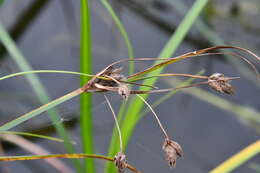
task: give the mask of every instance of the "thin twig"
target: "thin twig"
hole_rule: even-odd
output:
[[[157,115],[153,109],[150,105],[143,97],[138,94],[135,94],[148,106],[155,117],[159,126],[163,133],[166,139],[169,139],[169,137],[167,133],[166,132],[166,131],[160,121]]]
[[[113,115],[115,122],[118,132],[120,144],[120,152],[123,152],[123,145],[121,132],[118,121],[117,120],[116,114],[115,113],[109,100],[105,94],[104,95],[104,96]]]

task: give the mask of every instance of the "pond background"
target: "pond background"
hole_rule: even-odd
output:
[[[195,173],[207,172],[232,155],[248,145],[259,139],[259,134],[251,127],[244,124],[231,113],[219,109],[188,95],[179,92],[170,99],[155,109],[170,135],[183,146],[184,154],[184,159],[178,159],[176,168],[170,170],[163,158],[161,147],[163,139],[160,131],[150,113],[141,120],[134,132],[127,150],[128,161],[142,172],[173,172],[184,173],[191,172]],[[63,0],[25,0],[21,1],[5,0],[0,9],[0,20],[9,31],[15,30],[14,35],[20,32],[16,30],[18,22],[30,22],[16,39],[17,44],[35,70],[41,70],[45,69],[79,71],[79,1]],[[156,57],[171,35],[171,29],[178,25],[182,18],[170,5],[168,1],[158,0],[121,1],[113,0],[112,4],[123,22],[134,46],[135,57]],[[212,4],[211,14],[207,17],[207,22],[226,44],[248,48],[260,56],[260,2],[256,0],[245,1],[241,0],[214,0]],[[97,72],[112,62],[127,57],[127,51],[121,36],[106,10],[99,1],[91,1],[93,52],[93,72]],[[182,62],[166,67],[166,72],[174,72],[195,73],[202,69],[207,69],[206,73],[221,72],[230,76],[241,76],[242,80],[234,81],[233,83],[237,91],[234,96],[224,96],[205,87],[204,89],[233,102],[260,111],[259,93],[260,89],[257,84],[248,80],[223,58],[211,57]],[[24,77],[1,81],[0,88],[0,112],[1,124],[33,109],[40,105]],[[94,94],[94,121],[95,147],[96,153],[106,155],[114,122],[111,114],[101,94]],[[39,77],[53,99],[68,93],[79,86],[79,80],[77,76],[54,74],[41,74]],[[75,98],[59,106],[63,117],[59,123],[67,123],[78,151],[81,151],[78,117],[79,99]],[[1,163],[1,166],[9,168],[10,172],[28,173],[33,172],[54,172],[56,171],[43,161],[23,161],[10,163]],[[13,129],[43,133],[55,136],[51,123],[46,114],[42,114]],[[193,28],[187,38],[178,49],[175,55],[210,46],[206,40]],[[20,71],[6,52],[1,48],[1,76]],[[60,153],[64,152],[60,144],[44,140],[29,139],[53,153]],[[7,155],[21,155],[30,154],[25,151],[9,144],[3,144]],[[250,163],[259,161],[259,156],[233,172],[245,172],[250,173],[255,171],[249,167]],[[22,17],[32,4],[38,4],[39,8],[34,7],[31,9],[37,9],[34,15],[24,19]],[[122,99],[114,94],[110,95],[114,109],[118,110]],[[151,22],[149,18],[156,18],[167,23],[166,28]],[[103,172],[104,162],[97,161],[97,172]],[[156,85],[164,87],[170,87],[164,80],[160,80]],[[149,65],[145,63],[139,63],[136,70],[140,70]],[[150,104],[161,96],[153,94],[149,100]],[[191,6],[192,0],[183,1],[187,6]],[[136,7],[145,7],[138,11]],[[149,17],[143,17],[144,12]],[[33,10],[27,13],[33,14]]]

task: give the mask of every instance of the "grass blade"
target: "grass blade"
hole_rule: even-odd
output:
[[[4,45],[14,61],[21,70],[22,71],[31,71],[32,69],[30,65],[22,54],[17,47],[15,43],[11,38],[8,33],[2,25],[0,22],[0,39],[3,44]],[[64,138],[64,144],[67,151],[71,153],[75,151],[73,147],[70,143],[70,140],[65,128],[62,123],[55,123],[58,122],[60,118],[59,115],[58,110],[54,109],[50,110],[48,110],[48,114],[55,127],[59,135],[63,140]],[[42,104],[49,103],[50,99],[44,87],[41,83],[37,76],[33,74],[31,74],[26,77],[33,90]],[[76,168],[80,173],[80,167],[79,163],[74,164]],[[14,123],[17,125],[20,123]]]
[[[76,72],[70,71],[53,70],[52,70],[30,70],[32,71],[27,71],[15,73],[8,75],[7,75],[0,77],[0,81],[5,79],[9,79],[9,78],[21,76],[30,74],[41,73],[55,73],[68,74],[79,75],[88,77],[92,77],[95,75],[91,75],[83,73]]]
[[[49,140],[57,142],[64,142],[64,140],[54,137],[48,136],[37,134],[25,132],[11,131],[1,131],[0,134],[1,137],[1,134],[7,134],[18,135],[22,136],[35,137]]]
[[[124,40],[128,51],[128,56],[130,59],[134,59],[134,56],[133,47],[130,40],[128,35],[123,25],[113,9],[107,0],[101,0],[102,3],[105,7],[114,21]],[[134,61],[129,61],[129,74],[135,73],[134,72]]]
[[[35,109],[34,110],[19,117],[14,120],[11,121],[4,124],[5,125],[0,126],[0,132],[2,131],[6,131],[24,122],[25,121],[30,119],[58,105],[78,95],[82,93],[84,91],[80,88],[79,88],[67,94],[52,101]]]
[[[92,68],[92,63],[91,59],[92,55],[91,50],[91,29],[90,14],[89,1],[87,0],[81,0],[81,31],[80,54],[80,72],[83,73],[91,74]],[[94,147],[92,127],[92,103],[91,94],[89,93],[83,93],[80,98],[80,121],[81,133],[83,152],[86,153],[94,153]],[[91,159],[85,159],[84,164],[84,171],[94,173],[95,171],[94,161]],[[82,76],[80,80],[80,85],[83,86],[89,79],[90,78],[84,77]]]
[[[182,41],[201,11],[206,4],[208,0],[197,0],[194,4],[181,23],[175,32],[166,44],[163,49],[159,55],[159,57],[164,58],[170,58]],[[140,118],[139,114],[144,105],[144,103],[140,100],[136,98],[132,100],[131,101],[128,107],[125,118],[121,125],[121,127],[123,138],[124,144],[124,148],[126,148],[128,142],[130,137],[132,134],[133,130]],[[143,84],[150,85],[154,85],[154,82],[155,84],[157,78],[154,78],[149,80],[145,80]],[[115,172],[115,169],[111,166],[113,165],[107,165],[106,168],[106,172]],[[110,155],[115,155],[117,146],[113,146],[111,151],[110,149],[109,154]],[[150,75],[155,75],[159,74],[162,70],[163,69],[158,69],[150,73]],[[115,140],[117,139],[113,138],[110,145],[112,144],[116,144]],[[143,95],[144,99],[145,98],[149,97],[147,95]],[[141,89],[145,89],[143,88],[141,87]]]

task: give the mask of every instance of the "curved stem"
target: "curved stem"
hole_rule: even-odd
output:
[[[56,70],[32,70],[30,71],[25,71],[11,74],[1,77],[0,76],[0,80],[2,80],[10,78],[19,76],[32,74],[39,73],[54,73],[69,74],[80,75],[82,76],[93,77],[94,75],[87,74],[83,73],[70,71]]]
[[[116,127],[118,131],[120,146],[120,152],[124,153],[123,152],[123,148],[122,137],[121,132],[118,121],[117,120],[116,115],[109,100],[105,94],[104,95],[104,96],[113,115],[114,120],[116,125]]]
[[[143,97],[138,94],[135,94],[148,106],[155,117],[158,124],[164,135],[166,139],[169,139],[169,137],[159,119],[155,112],[148,102],[146,102],[146,101]]]

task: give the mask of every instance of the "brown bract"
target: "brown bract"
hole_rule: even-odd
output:
[[[123,98],[123,99],[127,100],[130,95],[130,91],[129,87],[125,84],[121,84],[120,86],[119,84],[118,93],[118,94],[122,96]]]
[[[230,82],[231,78],[225,77],[224,74],[220,73],[215,73],[213,74],[208,78],[209,86],[213,89],[221,93],[232,94],[234,94],[234,90],[235,91],[233,87],[229,82]]]
[[[124,173],[126,168],[127,168],[127,164],[126,155],[121,152],[118,152],[116,156],[114,158],[114,162],[117,168],[119,173]]]
[[[168,161],[170,167],[174,166],[176,165],[176,161],[178,156],[181,157],[183,156],[183,152],[181,146],[176,142],[172,140],[166,138],[163,144],[163,147],[162,148],[165,153],[165,160]]]

